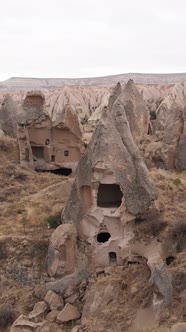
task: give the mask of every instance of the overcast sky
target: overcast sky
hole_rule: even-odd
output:
[[[186,0],[74,0],[6,0],[1,2],[0,37],[0,80],[14,76],[47,77],[81,77],[98,76],[131,72],[186,72]]]

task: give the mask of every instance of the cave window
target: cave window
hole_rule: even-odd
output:
[[[48,139],[45,140],[45,145],[49,145],[50,144],[50,140]]]
[[[104,243],[108,241],[111,236],[111,234],[107,232],[102,232],[98,234],[97,237],[97,242],[102,243]]]
[[[51,161],[54,162],[55,162],[55,155],[52,155],[51,157]]]
[[[67,150],[64,151],[64,156],[69,156],[69,151]]]
[[[174,261],[175,257],[173,256],[168,256],[166,259],[166,264],[169,265]]]
[[[117,256],[115,252],[109,252],[109,264],[112,265],[117,263]]]
[[[119,185],[117,184],[100,184],[98,189],[97,200],[97,206],[102,207],[118,207],[121,205],[122,201],[123,194],[122,193]]]

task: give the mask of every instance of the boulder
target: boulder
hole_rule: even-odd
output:
[[[38,328],[40,328],[46,324],[46,321],[43,321],[39,323],[33,322],[28,320],[25,316],[21,315],[22,316],[19,316],[13,324],[10,329],[10,332],[33,332],[31,331],[36,332]]]
[[[37,302],[34,306],[33,310],[29,313],[28,318],[28,319],[33,321],[37,323],[38,322],[42,321],[44,318],[44,314],[46,313],[47,309],[47,304],[43,301],[39,301],[41,302]]]
[[[179,322],[181,323],[177,323],[172,326],[171,331],[172,332],[186,332],[186,322]]]
[[[75,304],[73,303],[78,299],[78,295],[79,294],[75,293],[65,299],[65,303]]]
[[[55,322],[57,317],[59,313],[59,310],[53,310],[47,314],[46,319],[48,321],[52,323],[53,322]]]
[[[72,332],[78,332],[82,331],[81,326],[82,325],[78,325],[74,327],[73,327],[71,331]]]
[[[74,226],[75,225],[67,224],[63,225],[60,225],[57,229],[57,231],[53,233],[50,239],[50,241],[47,261],[48,269],[48,274],[51,276],[58,276],[63,275],[68,272],[69,273],[74,271],[75,267],[75,261],[74,250],[76,239],[76,230]]]
[[[54,292],[50,290],[49,290],[46,295],[44,300],[49,306],[51,311],[52,310],[61,310],[64,306],[64,302],[62,297]]]
[[[76,320],[80,318],[81,315],[78,309],[74,306],[68,303],[67,303],[60,313],[58,314],[57,318],[57,322],[60,323],[65,323],[72,320]]]

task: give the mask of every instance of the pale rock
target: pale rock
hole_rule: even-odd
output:
[[[62,297],[54,292],[50,290],[49,290],[46,295],[44,300],[49,306],[51,310],[61,310],[64,306],[64,302]]]
[[[4,131],[1,129],[0,130],[0,138],[4,137],[5,135]]]
[[[68,303],[67,303],[60,313],[58,314],[57,318],[57,322],[62,323],[69,322],[67,321],[75,320],[79,319],[81,315],[77,308],[74,306]]]
[[[78,294],[76,293],[74,294],[73,294],[65,299],[65,303],[67,303],[74,304],[75,302],[78,298]]]
[[[13,324],[10,329],[10,332],[35,332],[40,328],[46,324],[46,321],[43,321],[39,323],[33,322],[28,320],[25,316],[21,315],[22,316],[19,316]]]
[[[53,276],[57,276],[65,274],[67,272],[73,272],[75,267],[74,245],[76,240],[76,230],[74,226],[75,225],[67,224],[69,225],[65,224],[61,225],[57,228],[57,232],[54,232],[51,237],[50,240],[48,255],[47,264],[48,262],[48,273],[51,277]]]
[[[43,301],[39,301],[41,302],[37,302],[34,306],[33,310],[28,314],[28,319],[35,321],[33,322],[38,322],[43,320],[44,319],[44,315],[47,310],[47,304]]]
[[[177,323],[172,326],[171,331],[172,332],[186,332],[186,322],[179,322],[181,323]]]
[[[58,310],[51,310],[53,311],[49,312],[45,318],[46,320],[52,323],[53,322],[55,322],[58,315],[60,311]]]
[[[80,332],[81,330],[81,325],[76,325],[78,326],[73,327],[71,331],[72,332]]]

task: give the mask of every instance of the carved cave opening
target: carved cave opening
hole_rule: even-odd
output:
[[[173,256],[168,256],[166,259],[166,264],[169,265],[175,260],[175,257]]]
[[[65,176],[68,176],[72,174],[72,169],[70,168],[61,168],[57,169],[48,171],[54,174]]]
[[[44,157],[44,147],[35,146],[31,146],[32,150],[33,157],[35,157],[37,159],[43,159]]]
[[[117,263],[117,256],[115,252],[109,252],[109,264],[112,265]]]
[[[102,243],[104,243],[108,241],[111,236],[111,234],[107,232],[102,232],[98,234],[97,237],[97,242]]]
[[[118,207],[121,205],[122,201],[123,193],[122,193],[119,185],[117,184],[100,184],[98,189],[97,200],[97,206],[102,207]]]

